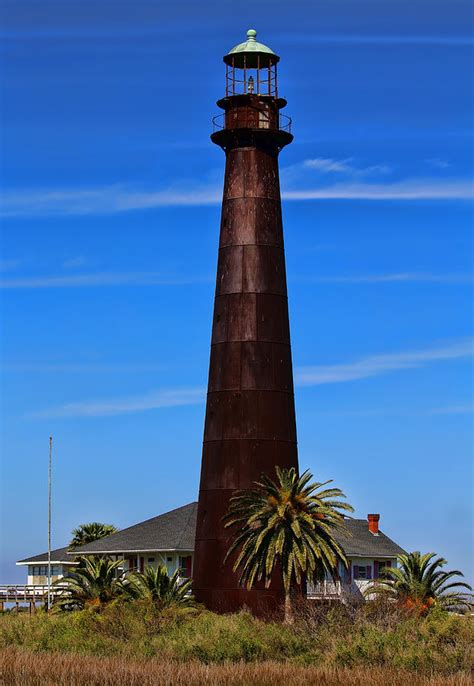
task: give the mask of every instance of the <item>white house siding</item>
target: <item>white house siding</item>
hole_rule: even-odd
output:
[[[123,570],[126,572],[132,569],[145,569],[148,565],[155,568],[159,565],[165,566],[170,577],[176,570],[181,568],[181,561],[183,561],[183,569],[185,560],[182,559],[189,557],[193,558],[192,552],[160,551],[152,552],[149,551],[135,554],[125,553],[114,558],[124,560]]]

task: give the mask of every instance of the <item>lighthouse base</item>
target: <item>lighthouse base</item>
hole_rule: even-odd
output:
[[[247,608],[254,616],[261,618],[280,618],[283,614],[284,594],[268,589],[254,589],[249,591],[245,589],[231,589],[227,590],[223,589],[201,589],[196,595],[196,600],[204,604],[206,608],[219,614],[237,612]]]

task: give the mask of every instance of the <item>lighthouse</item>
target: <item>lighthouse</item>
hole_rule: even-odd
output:
[[[207,398],[195,547],[194,592],[197,599],[215,612],[231,612],[247,606],[255,615],[263,615],[281,605],[283,598],[283,583],[276,572],[268,590],[260,582],[250,590],[240,587],[238,574],[232,571],[232,561],[223,562],[235,532],[225,529],[222,521],[234,491],[249,488],[264,473],[274,478],[276,466],[298,469],[296,427],[278,160],[279,152],[293,140],[290,119],[280,112],[288,104],[278,93],[277,65],[280,58],[268,47],[257,41],[255,29],[247,31],[247,39],[225,55],[225,96],[216,103],[224,112],[215,118],[212,141],[223,149],[226,158]]]

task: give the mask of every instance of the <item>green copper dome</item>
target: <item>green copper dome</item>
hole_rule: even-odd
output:
[[[257,31],[250,28],[247,32],[247,40],[231,49],[224,58],[224,62],[231,65],[233,61],[235,67],[243,68],[244,64],[244,55],[247,68],[257,68],[257,55],[259,58],[260,67],[267,67],[271,64],[278,62],[280,58],[267,46],[256,40]]]

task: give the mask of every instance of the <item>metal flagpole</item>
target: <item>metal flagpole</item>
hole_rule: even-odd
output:
[[[53,439],[51,435],[49,438],[49,457],[48,480],[48,559],[47,604],[48,611],[50,610],[51,604],[51,488],[52,466],[52,447]]]

